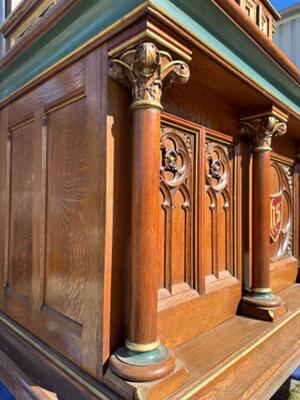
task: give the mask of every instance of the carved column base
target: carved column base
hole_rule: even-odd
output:
[[[110,367],[115,374],[126,380],[134,382],[147,382],[162,378],[170,374],[175,369],[175,358],[172,352],[171,352],[164,346],[161,345],[152,351],[140,352],[130,350],[126,347],[119,348],[110,358]]]
[[[111,388],[115,392],[120,395],[122,399],[129,400],[133,399],[136,400],[163,400],[165,399],[184,385],[188,378],[189,374],[183,362],[179,360],[175,361],[175,357],[172,355],[175,365],[169,374],[163,378],[154,380],[150,382],[133,382],[120,377],[118,372],[116,375],[114,368],[117,366],[119,373],[121,368],[125,367],[114,363],[116,360],[116,356],[112,355],[110,366],[108,369],[104,377],[104,384]],[[146,367],[136,367],[141,371],[137,374],[140,378],[144,373],[148,376],[149,372],[146,372]],[[129,373],[127,369],[126,374]],[[132,369],[130,373],[134,371]]]
[[[240,304],[239,308],[239,312],[244,315],[254,318],[271,322],[273,322],[280,318],[287,310],[287,308],[280,297],[271,293],[261,294],[251,292],[251,293],[243,297]]]

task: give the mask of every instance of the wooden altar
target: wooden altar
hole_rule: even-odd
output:
[[[202,2],[177,0],[132,1],[24,0],[8,17],[0,29],[6,41],[6,52],[0,61],[0,219],[2,228],[0,232],[0,378],[19,399],[218,399],[269,399],[300,361],[300,287],[297,282],[299,268],[300,72],[272,42],[272,33],[279,16],[268,1],[206,0]]]

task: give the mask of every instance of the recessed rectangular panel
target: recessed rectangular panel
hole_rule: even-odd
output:
[[[35,175],[33,168],[33,123],[29,123],[11,132],[11,200],[10,223],[9,265],[9,286],[15,290],[18,294],[31,297],[32,292],[31,288],[32,284],[32,245],[33,223],[33,191]]]
[[[89,278],[85,274],[87,263],[87,239],[86,224],[88,212],[88,162],[87,145],[88,135],[86,119],[85,98],[57,110],[49,115],[48,154],[48,180],[47,203],[47,238],[46,243],[47,249],[46,264],[46,305],[65,316],[78,322],[83,321],[85,279]]]

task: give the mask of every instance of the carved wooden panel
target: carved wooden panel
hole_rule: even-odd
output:
[[[273,159],[271,165],[271,186],[270,209],[270,249],[271,261],[275,261],[281,258],[295,255],[294,254],[294,166]]]
[[[234,276],[234,227],[233,223],[234,213],[234,147],[228,143],[220,142],[213,138],[207,138],[205,146],[206,162],[205,176],[204,219],[203,223],[204,235],[203,268],[205,276],[206,287],[218,281]]]
[[[160,240],[160,288],[166,288],[169,294],[176,294],[195,287],[195,230],[197,195],[196,169],[197,157],[197,144],[195,132],[189,131],[182,128],[170,126],[163,124],[161,130],[161,183],[160,187],[161,199]]]

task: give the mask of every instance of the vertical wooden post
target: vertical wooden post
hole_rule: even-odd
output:
[[[248,134],[252,140],[253,165],[252,184],[252,282],[251,291],[243,297],[240,309],[242,313],[258,318],[272,321],[279,317],[285,310],[282,301],[279,296],[273,294],[270,285],[270,179],[270,156],[272,140],[273,136],[281,136],[285,134],[287,129],[287,118],[281,111],[273,107],[271,112],[252,117],[248,117],[241,120],[242,128],[242,133]]]
[[[296,250],[295,254],[298,259],[298,263],[299,269],[300,267],[300,232],[299,234],[300,226],[300,143],[298,143],[300,142],[296,143],[296,155],[297,163],[295,166],[295,200],[296,204],[295,211],[295,238],[296,246],[295,250]],[[300,278],[300,269],[299,270],[298,268],[298,273],[297,282],[299,282]]]
[[[132,116],[133,154],[132,177],[131,248],[129,334],[124,347],[118,350],[110,359],[110,366],[115,373],[126,380],[137,382],[148,381],[164,377],[174,370],[175,363],[174,356],[159,342],[157,324],[158,314],[157,310],[158,292],[158,234],[160,206],[159,201],[160,145],[160,121],[162,108],[161,99],[163,86],[168,88],[174,80],[184,84],[189,78],[189,69],[186,63],[182,61],[173,61],[171,55],[164,51],[159,51],[153,43],[145,42],[140,44],[135,48],[125,51],[117,58],[110,61],[109,76],[123,85],[131,89],[133,101],[131,106]]]

